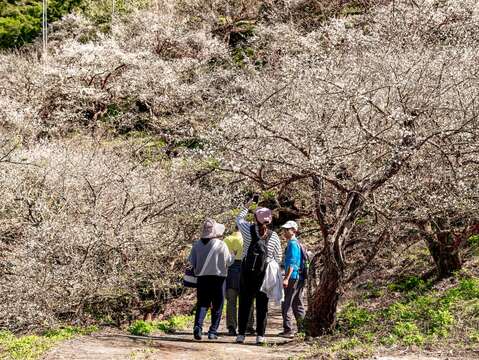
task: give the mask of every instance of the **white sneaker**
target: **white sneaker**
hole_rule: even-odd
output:
[[[245,341],[245,336],[243,335],[237,335],[236,339],[236,343],[244,343]]]
[[[256,343],[257,345],[261,345],[266,344],[266,338],[262,336],[257,336],[256,339]]]

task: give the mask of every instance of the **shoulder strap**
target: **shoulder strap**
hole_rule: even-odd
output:
[[[207,265],[209,262],[216,246],[220,241],[221,240],[217,240],[212,246],[208,254],[204,264],[199,274],[195,275],[198,276],[202,276],[206,269]]]
[[[256,231],[255,225],[254,224],[250,226],[250,231],[251,239],[250,248],[252,244],[260,240],[259,239],[259,238]]]
[[[298,244],[300,249],[301,257],[305,259],[307,261],[309,261],[309,256],[304,245],[300,242],[298,240]]]
[[[254,224],[250,226],[251,242],[251,244],[260,240],[256,231],[256,227]],[[265,243],[267,243],[271,237],[273,233],[273,231],[268,229],[267,232],[268,235],[265,240]]]

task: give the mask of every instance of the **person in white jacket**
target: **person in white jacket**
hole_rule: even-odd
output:
[[[225,243],[220,239],[223,235],[225,230],[225,226],[216,222],[211,219],[207,219],[204,224],[201,239],[195,242],[192,248],[189,260],[197,277],[197,306],[195,315],[193,335],[196,340],[201,340],[203,323],[207,312],[211,306],[211,325],[208,332],[208,339],[213,340],[218,338],[217,332],[221,319],[224,297],[223,287],[227,274],[228,267],[234,262],[235,256],[234,252],[230,253]]]

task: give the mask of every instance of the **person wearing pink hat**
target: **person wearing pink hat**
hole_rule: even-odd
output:
[[[240,282],[238,325],[238,335],[235,342],[244,343],[246,330],[250,312],[254,300],[256,300],[256,343],[261,344],[265,343],[265,333],[267,321],[268,305],[268,296],[260,290],[262,286],[268,262],[275,261],[279,264],[281,260],[281,247],[280,240],[276,232],[270,230],[269,226],[272,222],[272,213],[270,209],[262,207],[257,208],[254,213],[255,223],[248,223],[245,218],[254,199],[250,199],[245,205],[237,217],[236,222],[244,240],[242,260]]]
[[[200,241],[196,241],[192,248],[189,260],[197,277],[197,305],[195,316],[193,334],[195,340],[202,340],[202,333],[203,323],[209,308],[211,307],[211,325],[208,332],[208,339],[213,340],[218,338],[217,332],[221,319],[224,297],[223,287],[227,274],[228,267],[234,262],[235,256],[234,252],[230,253],[228,247],[221,239],[225,230],[225,226],[212,219],[208,219],[204,222]]]

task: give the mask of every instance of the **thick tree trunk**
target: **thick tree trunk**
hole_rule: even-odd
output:
[[[351,231],[354,226],[354,221],[357,216],[357,213],[362,204],[362,199],[360,195],[354,191],[348,194],[345,204],[334,228],[334,234],[330,237],[326,229],[323,216],[320,206],[320,201],[316,201],[316,209],[318,220],[323,231],[324,241],[324,246],[322,260],[323,267],[321,273],[319,283],[311,297],[308,300],[308,310],[306,318],[306,323],[307,335],[313,337],[320,336],[331,331],[335,327],[336,319],[337,306],[341,295],[341,291],[344,274],[344,268],[343,245],[349,237]]]
[[[458,248],[453,236],[450,232],[438,232],[440,233],[430,234],[426,237],[428,248],[436,266],[438,278],[440,279],[452,276],[454,272],[462,268],[462,264]]]
[[[323,259],[324,266],[322,270],[319,285],[309,300],[306,318],[306,323],[307,335],[314,337],[320,336],[331,331],[335,325],[336,321],[336,315],[337,307],[341,294],[340,290],[343,275],[341,270],[337,267],[334,260],[330,257],[331,251],[324,252]]]

